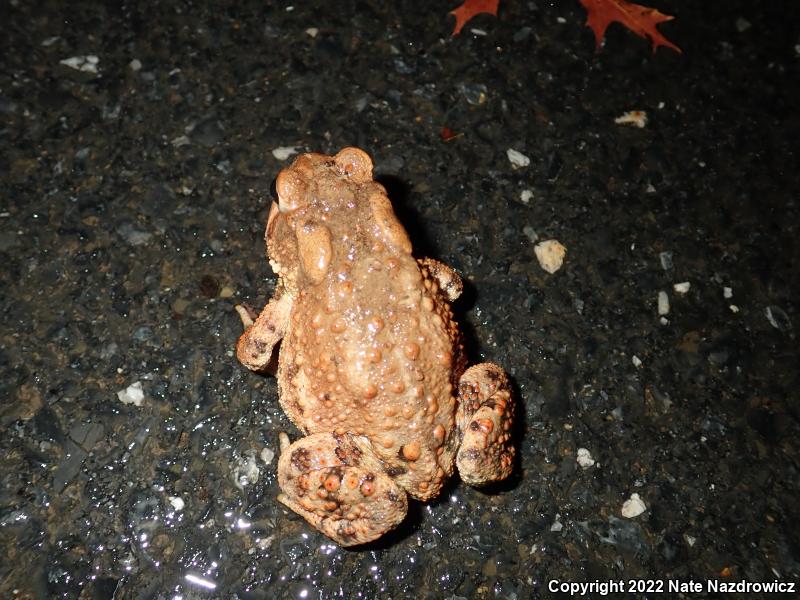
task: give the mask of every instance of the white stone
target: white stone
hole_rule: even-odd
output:
[[[123,390],[117,392],[118,399],[124,404],[132,404],[138,407],[142,406],[144,396],[142,384],[140,381],[136,381]]]
[[[658,315],[663,316],[669,314],[670,310],[670,305],[669,298],[668,294],[664,291],[658,291]]]
[[[647,510],[647,506],[637,493],[632,493],[629,499],[624,502],[621,509],[622,516],[626,518],[634,518],[640,515]]]
[[[566,252],[566,248],[556,240],[553,239],[541,241],[534,246],[534,252],[541,267],[550,274],[554,273],[560,269],[563,264]]]
[[[553,532],[558,532],[562,531],[563,528],[563,524],[559,520],[561,515],[560,514],[556,514],[554,522],[551,526],[550,531]]]
[[[731,287],[723,287],[723,297],[726,299],[731,299],[733,295],[733,291]]]
[[[297,147],[293,146],[286,146],[282,147],[278,147],[272,150],[272,155],[278,160],[282,161],[287,159],[298,152]]]
[[[509,160],[514,168],[521,168],[529,166],[530,160],[527,156],[516,150],[508,148],[507,152],[507,156]]]
[[[93,74],[97,74],[98,70],[99,58],[95,55],[88,55],[84,56],[76,56],[61,60],[59,63],[79,71]]]
[[[178,512],[182,511],[185,506],[185,502],[182,498],[174,496],[169,496],[168,499],[172,507]]]
[[[586,469],[590,468],[595,465],[595,461],[591,455],[590,451],[585,448],[578,448],[577,453],[576,460],[580,467]]]
[[[639,368],[642,364],[641,360],[638,356],[634,355],[632,357],[632,363],[635,367]]]
[[[520,199],[523,204],[528,204],[533,197],[534,195],[532,191],[528,189],[526,189],[521,191],[520,195]]]
[[[680,294],[685,294],[690,290],[691,284],[690,282],[681,282],[673,285],[674,291]]]
[[[261,460],[266,464],[270,464],[274,458],[275,452],[268,447],[266,447],[261,451],[260,456]]]

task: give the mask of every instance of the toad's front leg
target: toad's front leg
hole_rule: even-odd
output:
[[[236,309],[243,323],[245,330],[238,340],[236,350],[239,361],[251,370],[260,372],[268,370],[275,345],[284,337],[289,320],[292,304],[292,298],[290,294],[284,292],[279,296],[272,298],[254,321],[248,310],[243,306],[237,304]]]
[[[482,363],[469,368],[462,375],[459,385],[459,405],[456,420],[462,436],[457,455],[457,465],[461,479],[470,485],[477,486],[506,478],[512,472],[515,452],[511,437],[514,407],[510,384],[506,374],[500,367],[492,363]]]
[[[278,465],[278,479],[282,492],[277,499],[299,514],[324,534],[343,546],[351,546],[365,543],[378,538],[403,520],[407,511],[407,495],[384,471],[382,463],[377,459],[367,438],[348,434],[317,433],[300,439],[290,444],[287,436],[281,433],[281,454]]]

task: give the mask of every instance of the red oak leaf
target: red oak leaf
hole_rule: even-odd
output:
[[[660,23],[671,20],[673,16],[663,14],[656,9],[632,3],[625,0],[580,0],[587,12],[587,24],[594,32],[598,50],[601,45],[607,28],[611,22],[619,22],[638,35],[645,38],[649,37],[652,43],[654,53],[660,45],[681,53],[680,49],[665,38],[655,27]]]
[[[462,136],[464,133],[457,133],[445,125],[440,131],[440,139],[444,142],[448,142],[452,140]]]
[[[449,13],[455,16],[456,21],[454,30],[452,36],[458,35],[465,24],[475,16],[482,13],[490,14],[496,17],[499,0],[465,0],[461,5]]]

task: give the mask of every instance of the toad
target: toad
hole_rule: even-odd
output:
[[[274,295],[257,317],[244,307],[236,307],[246,328],[237,343],[237,358],[252,371],[269,371],[273,352],[280,341],[277,366],[280,405],[304,436],[292,443],[281,433],[281,454],[278,464],[279,500],[341,546],[351,546],[375,540],[402,521],[407,511],[408,496],[423,501],[434,498],[457,466],[462,481],[477,487],[507,477],[512,469],[515,450],[510,437],[514,406],[506,373],[496,364],[484,363],[467,368],[463,342],[449,305],[462,293],[462,281],[453,269],[431,258],[414,259],[410,239],[395,215],[384,188],[372,179],[372,159],[360,149],[347,147],[334,156],[312,153],[302,155],[276,179],[277,201],[271,205],[265,233],[269,261],[279,280]]]

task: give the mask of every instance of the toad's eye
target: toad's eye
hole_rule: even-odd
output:
[[[304,195],[306,190],[306,182],[296,173],[290,170],[285,169],[279,173],[276,179],[276,189],[280,211],[284,213],[290,212],[298,208],[300,200]]]
[[[363,151],[357,148],[350,147],[342,149],[334,158],[335,163],[343,174],[349,177],[356,183],[366,183],[372,180],[372,175],[373,165],[369,156]]]

